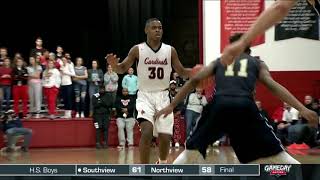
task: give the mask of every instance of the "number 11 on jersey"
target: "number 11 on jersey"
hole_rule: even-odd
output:
[[[248,59],[242,59],[239,61],[240,65],[240,69],[237,74],[238,76],[243,77],[247,77],[248,73],[247,75],[247,71]],[[234,65],[235,62],[231,63],[233,64],[228,65],[226,70],[225,72],[225,76],[235,76]]]

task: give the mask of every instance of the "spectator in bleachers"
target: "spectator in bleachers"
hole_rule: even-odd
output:
[[[58,45],[56,49],[56,58],[62,60],[63,55],[64,57],[63,51],[64,53],[62,46]]]
[[[11,93],[12,75],[12,73],[11,62],[9,58],[5,58],[3,64],[4,65],[0,67],[0,86],[2,90],[3,96],[5,98],[3,98],[6,102],[5,107],[5,111],[9,110],[10,106]],[[2,105],[1,103],[0,110],[1,112],[2,110]]]
[[[35,118],[40,118],[40,114],[42,102],[42,89],[41,80],[40,76],[42,72],[42,70],[41,66],[37,63],[35,58],[34,57],[30,57],[29,60],[29,65],[27,68],[27,69],[29,76],[28,87],[29,85],[29,97],[30,107],[29,105],[30,113],[31,113],[35,115]]]
[[[59,92],[59,88],[61,83],[61,76],[59,70],[56,69],[53,61],[49,61],[46,69],[43,73],[43,77],[42,81],[43,85],[44,95],[45,96],[47,97],[48,109],[49,118],[52,119],[54,119],[56,114],[56,99]]]
[[[56,69],[60,70],[60,69],[63,64],[63,60],[61,59],[57,59],[55,54],[51,52],[50,54],[49,52],[49,61],[54,61]]]
[[[37,55],[38,56],[35,56],[36,63],[41,66],[40,60],[41,62],[41,56]]]
[[[49,51],[45,50],[43,53],[43,55],[40,55],[40,64],[43,70],[45,70],[47,66],[49,59],[50,61],[49,57],[50,59],[50,55]]]
[[[8,58],[8,51],[6,47],[0,47],[0,66],[2,66],[5,59]]]
[[[313,99],[312,105],[312,109],[318,114],[319,117],[320,115],[319,100],[317,99]]]
[[[304,103],[305,107],[309,108],[307,109],[312,109],[312,103],[314,98],[310,95],[306,95],[304,99]]]
[[[3,131],[6,134],[7,138],[7,147],[6,152],[12,152],[14,151],[13,147],[15,146],[17,139],[16,137],[22,135],[24,136],[24,140],[21,149],[24,152],[28,152],[28,150],[32,136],[32,130],[27,128],[24,128],[22,125],[21,119],[19,117],[15,116],[13,111],[11,110],[10,110],[6,112],[2,119]]]
[[[105,88],[102,84],[99,87],[99,92],[94,94],[92,98],[93,111],[93,115],[94,125],[96,129],[96,148],[99,149],[101,148],[101,143],[100,139],[101,135],[101,129],[103,132],[103,142],[102,146],[103,148],[107,148],[108,144],[108,131],[110,119],[110,115],[111,109],[113,105],[110,100],[111,98],[111,94],[105,92]]]
[[[278,121],[277,125],[277,129],[276,133],[278,137],[284,145],[288,145],[292,143],[292,139],[290,137],[289,132],[289,128],[296,123],[299,119],[298,115],[299,113],[297,110],[290,106],[286,103],[284,103],[283,108],[284,106],[283,116],[281,121]]]
[[[27,70],[25,66],[25,63],[23,59],[18,57],[18,58],[15,59],[15,65],[12,71],[13,83],[13,94],[14,106],[14,110],[17,116],[18,116],[19,112],[19,101],[22,100],[23,112],[23,117],[27,117],[28,109],[28,74]]]
[[[290,140],[292,144],[287,148],[289,149],[308,149],[311,147],[317,146],[317,140],[316,142],[317,133],[317,129],[309,126],[307,120],[303,118],[299,120],[294,122],[293,125],[289,127],[288,132],[289,140]],[[309,95],[306,95],[304,101],[305,106],[309,109],[315,111],[317,111],[312,107],[313,101],[313,97]]]
[[[185,81],[184,82],[183,78],[181,78],[177,72],[174,72],[172,76],[172,78],[176,83],[176,87],[177,85],[176,89],[178,90],[184,85]]]
[[[62,60],[63,63],[61,67],[60,66],[61,80],[61,96],[63,100],[65,112],[64,116],[61,118],[72,118],[72,109],[73,101],[72,94],[73,96],[72,77],[76,76],[75,75],[74,67],[73,65],[69,63],[67,58],[63,57]]]
[[[285,108],[282,104],[280,107],[276,108],[276,110],[274,111],[272,115],[272,120],[275,121],[273,122],[277,124],[282,121]]]
[[[30,57],[35,57],[37,55],[43,56],[45,51],[47,50],[44,48],[43,47],[43,41],[41,37],[38,37],[35,42],[36,43],[36,47],[32,49],[30,53]]]
[[[16,61],[16,59],[20,58],[21,59],[22,58],[22,54],[18,52],[14,54],[14,56],[13,60]]]
[[[267,111],[263,109],[261,101],[257,100],[255,101],[257,102],[255,102],[259,111],[261,115],[269,121],[272,121]]]
[[[183,107],[183,103],[181,103],[176,107],[175,107],[173,111],[174,115],[173,135],[172,137],[173,143],[175,146],[175,147],[179,148],[180,146],[181,135],[180,126],[181,124],[179,120],[180,120],[182,105]],[[176,86],[176,81],[172,80],[170,81],[169,92],[169,97],[171,101],[172,101],[178,92],[177,93]],[[172,142],[170,142],[170,146],[172,146]]]
[[[196,88],[196,90],[193,94],[192,92],[187,99],[187,105],[185,115],[186,122],[187,128],[186,132],[188,137],[190,134],[190,133],[195,125],[203,110],[203,108],[207,103],[206,96],[205,98],[203,89],[199,88]]]
[[[92,60],[92,69],[89,69],[88,72],[88,79],[89,87],[90,105],[90,117],[92,117],[93,110],[92,101],[93,94],[95,94],[99,92],[99,87],[103,82],[103,71],[100,69],[98,69],[98,61],[96,60]]]
[[[138,89],[138,81],[137,76],[133,74],[134,72],[133,68],[129,68],[128,70],[128,74],[124,76],[123,80],[122,81],[122,88],[124,88],[128,89],[129,95],[135,98],[136,98],[136,94]]]
[[[112,94],[112,100],[111,100],[114,105],[114,101],[115,103],[118,87],[118,81],[119,77],[118,77],[117,73],[113,72],[111,65],[108,65],[107,67],[107,71],[104,76],[104,83],[106,90],[106,92],[108,92]]]
[[[171,80],[169,86],[169,96],[171,100],[175,97],[178,92],[176,89],[176,81],[175,80]]]
[[[261,101],[257,100],[255,101],[258,109],[262,117],[264,117],[273,128],[275,131],[276,129],[276,124],[271,118],[268,113],[265,109],[263,109]]]
[[[73,65],[74,65],[72,61],[70,53],[68,53],[66,52],[64,56],[65,57],[67,58],[69,63]]]
[[[83,60],[81,57],[77,57],[79,58],[76,58],[76,66],[74,67],[75,75],[73,78],[73,84],[75,95],[76,118],[83,118],[85,117],[84,113],[85,109],[85,102],[87,87],[87,81],[86,81],[88,77],[87,68],[84,66],[82,66],[83,62]]]
[[[122,90],[122,96],[119,96],[116,101],[117,118],[118,134],[119,144],[118,148],[122,150],[125,146],[126,142],[125,134],[125,130],[126,128],[128,146],[131,147],[134,145],[133,133],[133,129],[135,125],[134,111],[135,109],[135,99],[129,96],[128,93],[128,89],[124,88]]]

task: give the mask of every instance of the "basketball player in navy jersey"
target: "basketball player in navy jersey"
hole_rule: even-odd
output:
[[[249,44],[251,42],[259,35],[263,33],[268,29],[283,19],[289,12],[292,7],[296,4],[297,0],[277,0],[258,17],[254,24],[252,24],[248,31],[243,35],[239,41],[230,45],[225,48],[221,57],[221,61],[224,65],[228,65],[232,63],[235,59],[238,56],[242,53]],[[312,6],[315,12],[320,16],[320,0],[306,0],[310,6]]]
[[[299,163],[286,152],[268,124],[266,119],[261,116],[254,100],[253,93],[256,85],[256,81],[263,83],[272,93],[298,110],[302,116],[309,120],[310,124],[316,126],[318,123],[318,117],[316,113],[307,109],[284,87],[272,79],[267,66],[264,62],[253,57],[243,52],[235,61],[234,63],[226,67],[222,65],[220,59],[215,60],[208,66],[204,68],[182,87],[169,106],[157,113],[156,117],[166,116],[171,113],[173,109],[191,90],[195,88],[200,81],[211,76],[215,78],[216,85],[214,98],[212,102],[204,108],[203,115],[199,120],[196,127],[188,138],[186,144],[186,150],[178,157],[174,163],[180,164],[185,163],[199,163],[199,160],[206,156],[206,150],[208,146],[220,138],[221,134],[227,133],[230,138],[230,142],[238,158],[241,163],[285,163]],[[236,34],[230,38],[231,43],[239,40],[242,34]],[[250,48],[248,46],[245,52]]]
[[[163,32],[161,23],[157,18],[153,18],[146,21],[145,32],[147,36],[147,41],[132,47],[128,55],[123,62],[119,63],[119,59],[113,54],[108,54],[106,58],[108,62],[116,72],[121,74],[125,72],[136,62],[137,64],[138,88],[136,107],[138,114],[137,119],[140,124],[141,132],[141,136],[139,148],[140,152],[140,163],[146,164],[149,163],[150,153],[150,147],[153,136],[159,137],[159,163],[167,163],[167,158],[169,151],[169,145],[173,129],[173,120],[174,118],[172,113],[165,118],[162,117],[157,119],[154,118],[156,112],[170,104],[169,93],[166,89],[169,87],[170,75],[173,68],[181,77],[188,77],[191,73],[191,69],[184,68],[180,62],[176,50],[171,46],[161,42]]]

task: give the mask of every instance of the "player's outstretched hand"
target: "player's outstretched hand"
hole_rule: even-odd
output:
[[[119,61],[119,57],[118,59],[117,56],[115,54],[111,53],[112,54],[107,54],[107,56],[105,57],[107,61],[108,64],[111,65],[112,68],[116,67]]]
[[[170,114],[174,111],[172,110],[175,108],[170,105],[168,106],[163,109],[159,111],[155,114],[155,118],[156,120],[159,119],[160,116],[163,115],[165,119],[165,117],[168,117],[166,116]]]
[[[315,127],[318,127],[319,122],[319,118],[316,112],[313,111],[306,108],[305,108],[301,111],[300,112],[301,116],[308,120],[308,122],[311,126]]]
[[[239,40],[225,47],[222,55],[221,56],[221,63],[226,66],[232,64],[236,57],[237,57],[242,53],[243,53],[247,45],[246,45],[244,41]]]

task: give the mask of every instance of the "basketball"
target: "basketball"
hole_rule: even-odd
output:
[[[211,88],[213,83],[213,81],[212,77],[208,77],[208,78],[201,80],[197,87],[198,88],[200,88],[206,91],[209,89],[207,88]],[[201,71],[204,67],[202,64],[199,64],[195,65],[192,69],[192,75],[191,77],[195,76],[197,73]]]
[[[192,69],[192,77],[198,73],[203,67],[203,65],[202,64],[199,64],[195,65]]]

